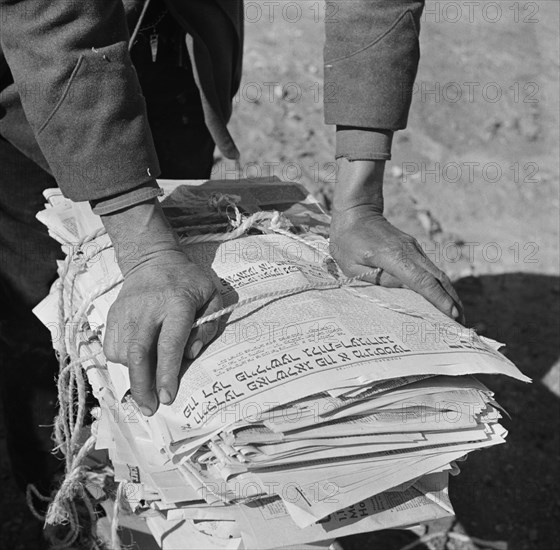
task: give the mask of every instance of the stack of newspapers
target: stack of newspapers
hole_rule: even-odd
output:
[[[478,373],[507,375],[522,381],[530,381],[498,351],[499,345],[450,320],[413,292],[403,289],[387,289],[357,281],[346,284],[328,253],[328,216],[296,185],[276,181],[234,182],[184,186],[166,183],[162,203],[172,223],[186,239],[185,253],[212,277],[229,311],[221,317],[218,335],[195,360],[185,362],[176,400],[149,418],[142,415],[131,398],[127,367],[107,361],[100,352],[108,310],[118,294],[121,279],[113,250],[98,218],[83,204],[71,203],[54,189],[46,193],[47,207],[38,216],[69,256],[60,265],[61,278],[34,312],[51,330],[54,346],[60,353],[71,348],[80,355],[98,405],[93,411],[96,452],[107,453],[115,482],[121,482],[122,514],[144,521],[158,545],[166,549],[206,548],[257,549],[295,546],[323,547],[342,536],[388,528],[409,528],[453,513],[447,490],[449,476],[459,473],[457,463],[472,451],[503,443],[506,435],[493,394],[473,376]],[[197,234],[226,232],[234,204],[238,223],[258,211],[281,211],[285,225],[262,224],[233,240],[189,239]]]

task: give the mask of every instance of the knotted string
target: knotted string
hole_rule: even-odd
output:
[[[58,388],[59,412],[55,420],[54,436],[57,449],[61,450],[66,459],[65,478],[49,506],[45,520],[47,524],[69,524],[69,532],[59,548],[68,547],[75,542],[80,532],[75,502],[75,498],[79,496],[87,508],[93,527],[95,523],[94,505],[84,485],[86,478],[85,459],[95,446],[96,437],[93,433],[80,445],[85,428],[83,427],[86,411],[86,382],[85,365],[102,357],[101,344],[97,342],[99,349],[96,353],[83,354],[79,344],[88,329],[86,314],[94,300],[118,286],[124,280],[120,273],[91,290],[78,307],[74,303],[74,286],[77,275],[87,268],[88,263],[97,255],[113,246],[109,241],[86,253],[83,249],[84,245],[97,239],[105,234],[105,229],[99,229],[73,246],[59,270],[58,299],[59,328],[64,336],[58,352],[59,365]],[[265,233],[276,233],[302,243],[330,259],[328,252],[317,243],[304,238],[290,231],[293,224],[279,211],[262,211],[243,217],[238,207],[239,197],[214,193],[207,200],[208,206],[217,210],[225,209],[231,230],[224,233],[212,233],[181,237],[180,242],[185,245],[207,242],[223,242],[243,237],[251,228],[259,229]],[[337,278],[328,272],[329,281],[315,281],[289,289],[261,293],[241,300],[212,314],[199,318],[193,325],[198,326],[215,320],[241,307],[260,300],[277,298],[313,290],[344,289],[364,298],[378,306],[398,313],[415,317],[429,317],[399,305],[392,304],[360,292],[354,287],[357,282],[364,284],[364,278],[367,274],[350,278],[343,277]],[[118,515],[123,497],[123,484],[117,490],[111,533],[112,545],[115,550],[120,548],[118,533]],[[95,540],[95,532],[90,535]]]

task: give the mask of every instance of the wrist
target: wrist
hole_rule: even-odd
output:
[[[359,160],[390,160],[393,135],[393,131],[384,129],[364,127],[346,126],[337,125],[336,130],[336,158],[344,157],[352,161]]]
[[[106,216],[142,203],[148,202],[162,194],[163,190],[159,186],[155,179],[151,179],[134,188],[116,194],[111,196],[89,201],[94,213],[100,216]]]
[[[345,158],[338,158],[337,163],[338,170],[332,205],[333,215],[357,208],[366,207],[382,215],[384,205],[383,198],[383,177],[385,165],[385,160],[362,160],[350,161]]]
[[[138,204],[111,214],[101,216],[102,221],[113,244],[118,265],[125,276],[128,272],[154,255],[166,251],[182,252],[182,250],[177,237],[164,214],[159,201],[154,199]]]

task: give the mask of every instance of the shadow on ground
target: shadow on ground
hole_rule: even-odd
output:
[[[468,320],[472,324],[481,324],[482,333],[507,344],[506,355],[527,375],[533,379],[533,384],[528,385],[500,377],[486,377],[482,380],[495,392],[498,400],[512,416],[503,422],[510,432],[506,444],[481,452],[472,454],[464,465],[462,474],[453,482],[451,495],[458,517],[468,533],[489,540],[506,540],[510,550],[541,549],[546,550],[557,547],[560,534],[558,519],[560,512],[559,438],[560,434],[560,399],[542,381],[556,364],[554,376],[558,385],[558,363],[560,355],[560,278],[551,276],[514,273],[462,279],[456,285],[465,305]]]
[[[480,333],[505,343],[507,347],[505,353],[524,373],[533,379],[533,384],[529,385],[502,377],[479,377],[496,395],[497,400],[511,414],[511,420],[505,418],[503,423],[509,431],[507,444],[471,454],[461,467],[462,473],[450,482],[451,498],[459,521],[469,536],[493,542],[506,541],[508,550],[549,550],[557,547],[560,531],[557,520],[560,514],[560,473],[559,469],[560,399],[541,382],[560,358],[559,324],[560,320],[560,281],[558,277],[530,274],[515,273],[459,279],[455,284],[465,306],[468,326],[476,326]],[[345,550],[398,550],[415,538],[411,535],[387,532],[346,538],[343,542]],[[559,375],[556,369],[556,384]]]

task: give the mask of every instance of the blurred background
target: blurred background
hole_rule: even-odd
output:
[[[419,239],[429,257],[451,276],[465,305],[468,325],[506,344],[506,355],[534,381],[532,385],[497,378],[483,379],[512,417],[504,423],[510,431],[507,444],[470,455],[460,476],[451,480],[451,497],[457,512],[457,524],[441,527],[467,533],[478,547],[514,550],[551,549],[558,548],[560,516],[560,405],[559,164],[559,3],[555,0],[529,1],[439,1],[427,1],[422,21],[420,66],[408,128],[395,135],[392,161],[387,164],[385,189],[387,217],[398,227]],[[322,53],[325,17],[337,16],[322,0],[272,1],[245,1],[246,37],[243,82],[235,100],[231,130],[242,153],[241,177],[273,176],[304,184],[328,209],[336,176],[334,158],[334,129],[323,124]],[[30,517],[23,500],[11,480],[0,431],[0,549],[24,550],[36,548],[34,534],[25,529]],[[389,540],[369,535],[346,542],[345,548],[390,550],[405,547],[411,539],[395,533]],[[434,538],[430,548],[474,548],[470,542],[456,538],[447,542]],[[232,177],[235,168],[217,156],[213,179]]]

